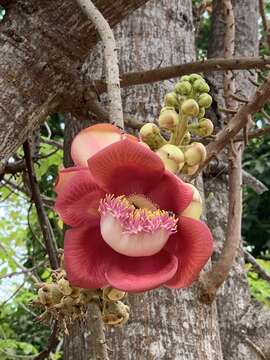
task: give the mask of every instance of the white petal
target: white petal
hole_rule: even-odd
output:
[[[101,216],[100,229],[101,227],[101,234],[105,242],[112,248],[117,252],[124,255],[133,257],[150,256],[155,254],[159,252],[165,245],[170,235],[168,231],[161,229],[152,233],[145,232],[141,232],[137,234],[126,234],[123,230],[121,225],[119,221],[109,214]]]

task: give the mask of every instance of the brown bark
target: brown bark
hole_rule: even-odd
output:
[[[0,72],[0,162],[6,160],[38,125],[44,121],[49,113],[58,110],[66,111],[70,103],[67,99],[71,97],[77,100],[77,106],[80,107],[80,102],[84,101],[80,79],[82,75],[81,67],[87,55],[97,41],[97,34],[94,27],[83,13],[75,1],[69,0],[64,1],[34,0],[14,1],[4,2],[6,10],[6,16],[0,24],[0,45],[1,49]],[[98,0],[94,1],[112,26],[113,26],[135,9],[144,4],[147,0]]]
[[[243,249],[241,244],[234,265],[227,280],[220,289],[217,302],[224,360],[255,360],[268,359],[270,355],[269,342],[270,311],[263,310],[260,305],[256,305],[251,300],[244,265]],[[205,179],[205,193],[207,199],[210,193],[215,194],[207,202],[207,217],[217,243],[217,248],[214,258],[216,258],[225,239],[228,204],[228,187],[227,178],[225,176]],[[258,48],[258,28],[257,21],[258,17],[257,2],[252,0],[244,0],[240,2],[235,0],[233,4],[236,20],[236,41],[235,56],[252,56],[257,54]],[[210,41],[210,57],[221,56],[223,49],[223,27],[220,21],[222,14],[221,1],[214,1],[213,22]],[[251,75],[248,71],[236,75],[236,86],[242,97],[249,97],[255,89],[248,79]],[[222,103],[222,77],[217,73],[213,73],[209,79],[218,91],[213,94],[215,99]],[[221,127],[223,120],[222,116],[216,116],[216,123],[217,128]]]

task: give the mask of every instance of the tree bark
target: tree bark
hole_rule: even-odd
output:
[[[0,2],[6,8],[6,16],[0,24],[0,45],[1,49],[0,72],[0,163],[6,161],[24,141],[31,132],[46,120],[47,114],[58,111],[67,111],[75,103],[80,108],[80,103],[84,101],[83,86],[81,67],[86,57],[98,39],[94,26],[87,19],[75,1],[69,0],[64,1],[36,0],[13,0]],[[148,1],[146,0],[96,0],[95,3],[112,26],[116,24],[135,9]]]
[[[241,244],[233,267],[228,278],[219,291],[217,304],[224,360],[253,360],[270,359],[270,312],[251,300],[244,264],[244,258],[243,249]],[[225,239],[228,207],[228,184],[227,177],[223,176],[213,178],[205,178],[205,196],[210,199],[207,202],[207,213],[208,223],[213,232],[214,238],[217,242],[217,249],[214,257],[218,256],[221,247]],[[257,2],[252,0],[235,1],[233,3],[236,22],[236,32],[235,55],[256,56],[258,52],[258,15]],[[220,20],[222,16],[222,1],[214,1],[214,8],[209,53],[210,57],[223,56],[223,49],[224,29]],[[248,98],[254,91],[254,87],[248,78],[253,76],[249,71],[235,72],[236,78],[236,89],[241,91],[238,95]],[[215,89],[214,98],[222,105],[223,88],[222,74],[212,73],[209,78]],[[224,121],[224,117],[218,115],[216,122],[216,129],[220,128]],[[213,198],[209,194],[214,194]]]
[[[109,328],[106,335],[110,358],[122,360],[166,359],[197,360],[207,359],[212,360],[222,360],[216,305],[208,306],[201,304],[198,300],[198,290],[196,284],[189,289],[176,291],[163,288],[138,295],[128,296],[131,310],[131,320],[122,328]],[[191,0],[152,0],[145,6],[139,9],[115,28],[115,35],[118,42],[120,66],[121,72],[131,71],[154,68],[167,65],[194,60],[195,52],[191,4]],[[132,115],[141,121],[150,121],[157,117],[162,106],[165,92],[174,87],[170,81],[148,86],[144,85],[122,90],[123,105],[125,113]],[[65,360],[79,360],[94,359],[93,352],[85,350],[84,357],[73,358],[74,348],[80,349],[85,346],[83,342],[77,343],[68,337],[69,346],[65,348]],[[103,74],[103,69],[100,62],[100,53],[98,50],[87,59],[89,64],[94,64],[87,69],[90,79],[94,74],[99,79]],[[81,340],[85,330],[81,329]]]

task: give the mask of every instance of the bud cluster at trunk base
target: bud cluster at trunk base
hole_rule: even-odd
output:
[[[118,290],[108,286],[102,289],[86,289],[73,287],[68,281],[66,272],[62,267],[51,272],[51,276],[48,282],[41,283],[37,284],[38,290],[37,298],[32,303],[32,305],[42,310],[42,314],[38,317],[38,321],[50,325],[53,321],[57,320],[60,327],[64,329],[68,334],[68,326],[77,320],[84,320],[88,306],[91,302],[95,302],[100,308],[102,316],[103,322],[108,325],[114,326],[120,326],[126,323],[129,318],[129,307],[121,301],[126,297],[126,292]]]

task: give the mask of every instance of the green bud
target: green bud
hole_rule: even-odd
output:
[[[168,170],[174,173],[178,173],[184,165],[185,160],[183,152],[177,146],[170,144],[166,144],[156,151],[156,154],[160,157],[164,164],[167,170]]]
[[[171,107],[178,107],[178,98],[176,93],[174,92],[170,92],[165,95],[165,105]]]
[[[198,116],[199,112],[199,107],[197,102],[193,99],[188,99],[183,102],[181,106],[181,111],[184,115],[193,116]]]
[[[189,75],[185,75],[181,77],[180,79],[181,83],[183,81],[189,81],[190,78]]]
[[[195,142],[190,145],[190,146],[185,152],[185,161],[188,166],[193,166],[198,165],[204,161],[205,161],[207,153],[206,154],[206,149],[204,145],[198,142]]]
[[[205,113],[205,108],[204,107],[200,107],[198,117],[199,119],[204,117]]]
[[[213,132],[214,128],[213,124],[211,120],[206,118],[201,118],[198,124],[197,133],[197,134],[203,137],[210,136]]]
[[[212,98],[209,94],[205,93],[203,93],[199,96],[198,103],[200,107],[209,108],[211,106],[212,102]]]
[[[142,141],[148,145],[152,150],[156,150],[166,143],[166,141],[162,136],[160,133],[160,130],[157,125],[156,125],[152,123],[146,123],[140,130],[140,137]]]
[[[161,111],[158,121],[160,128],[171,131],[174,130],[179,123],[179,116],[177,112],[174,109],[170,108],[163,108]]]
[[[186,95],[190,94],[191,90],[192,92],[192,87],[190,83],[187,81],[182,81],[176,84],[174,89],[175,91],[176,92],[182,95]]]
[[[193,88],[198,92],[205,93],[203,92],[207,93],[211,90],[210,89],[208,85],[204,80],[198,79],[193,83]]]
[[[189,77],[189,81],[193,83],[194,82],[198,79],[199,80],[200,80],[204,81],[203,77],[198,74],[194,73],[195,74],[191,74]]]

